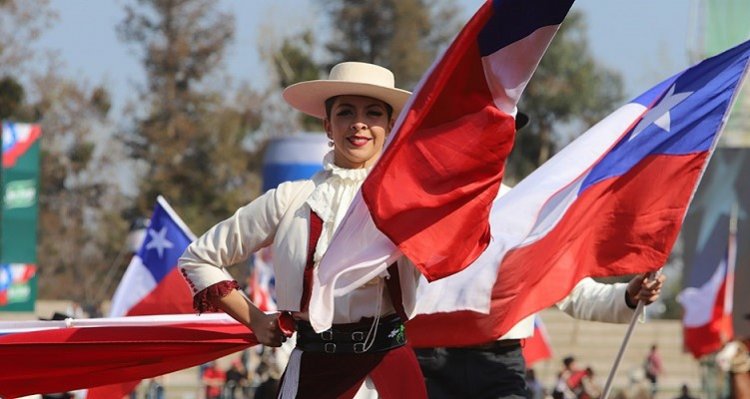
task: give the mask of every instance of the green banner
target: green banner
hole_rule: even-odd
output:
[[[39,125],[2,122],[2,171],[0,175],[0,257],[0,311],[33,311],[37,290],[36,283],[38,199],[40,166],[40,144],[41,130]]]
[[[750,38],[750,0],[706,0],[703,10],[704,32],[703,38],[705,57],[709,57],[720,53]],[[737,100],[731,112],[722,140],[723,146],[736,147],[750,147],[750,89],[745,85],[738,95]]]
[[[731,47],[737,45],[750,38],[750,2],[746,0],[707,0],[704,13],[705,31],[704,42],[706,57],[716,55]]]

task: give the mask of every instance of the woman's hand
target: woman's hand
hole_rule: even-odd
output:
[[[286,341],[286,337],[279,325],[279,320],[280,313],[276,312],[276,313],[267,314],[253,306],[251,309],[250,327],[260,344],[273,347],[279,347],[282,343]]]
[[[646,306],[656,301],[659,297],[661,289],[666,278],[666,276],[662,274],[656,277],[648,277],[649,273],[643,275],[639,275],[633,278],[628,284],[626,297],[628,306],[635,308],[637,305],[638,301],[643,301]]]
[[[246,297],[236,290],[234,290],[218,300],[217,306],[223,310],[233,318],[251,329],[260,344],[274,347],[278,347],[287,339],[278,323],[280,313],[265,314]]]

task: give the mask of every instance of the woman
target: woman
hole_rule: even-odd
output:
[[[324,254],[333,234],[364,179],[380,155],[386,138],[411,93],[394,87],[394,76],[389,70],[372,64],[346,62],[334,66],[328,79],[298,83],[287,88],[282,95],[292,107],[323,120],[323,126],[333,149],[324,159],[324,170],[308,180],[284,183],[240,209],[231,217],[213,227],[188,248],[180,261],[180,267],[194,294],[194,305],[199,312],[222,310],[252,329],[261,345],[280,346],[287,336],[280,326],[279,314],[265,314],[237,290],[238,286],[224,271],[225,266],[240,263],[261,247],[271,245],[273,249],[278,308],[291,314],[298,333],[297,343],[281,382],[280,397],[344,398],[362,395],[389,397],[426,397],[422,376],[413,353],[405,344],[403,323],[406,313],[412,309],[417,271],[405,261],[391,266],[385,275],[374,279],[346,296],[336,298],[334,309],[334,325],[331,330],[316,335],[307,321],[312,271]]]

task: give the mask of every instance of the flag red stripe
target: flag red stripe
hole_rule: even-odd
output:
[[[177,267],[171,269],[149,294],[127,311],[127,316],[140,315],[181,314],[191,314],[195,313],[192,304],[192,293]]]
[[[9,168],[14,167],[19,158],[24,155],[41,136],[41,126],[34,124],[30,126],[29,135],[24,141],[19,141],[12,147],[8,150],[2,153],[2,164],[3,168]]]
[[[13,397],[41,393],[59,392],[142,379],[156,376],[200,364],[243,349],[258,342],[245,326],[238,324],[207,323],[164,326],[134,327],[99,327],[59,329],[13,334],[0,337],[0,351],[8,361],[0,362],[0,397]]]
[[[491,205],[498,191],[507,157],[512,147],[515,132],[513,118],[498,109],[486,84],[476,37],[492,13],[491,2],[487,2],[454,42],[444,57],[434,68],[419,90],[395,137],[363,185],[362,194],[376,225],[419,269],[430,280],[450,275],[468,266],[488,245],[490,237],[488,218]],[[461,246],[444,246],[445,242],[462,242]]]
[[[731,275],[725,277],[716,295],[716,298],[709,323],[698,327],[684,327],[684,331],[683,336],[685,349],[691,353],[696,359],[719,350],[723,347],[725,343],[732,339],[734,335],[733,322],[731,312],[725,311],[726,304],[725,301],[728,282],[731,278]]]
[[[541,329],[535,326],[533,336],[526,339],[522,348],[523,355],[527,368],[531,368],[535,363],[552,357],[552,352],[546,337]]]

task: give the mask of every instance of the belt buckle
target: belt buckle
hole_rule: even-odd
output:
[[[351,339],[354,341],[363,341],[364,339],[364,333],[361,331],[355,331],[351,333]]]
[[[363,353],[366,351],[365,346],[365,345],[363,342],[353,343],[353,349],[354,353]]]
[[[322,340],[327,341],[331,341],[333,338],[333,333],[331,329],[319,333]]]
[[[336,344],[334,343],[329,342],[324,344],[324,352],[327,353],[335,353],[336,351]]]

